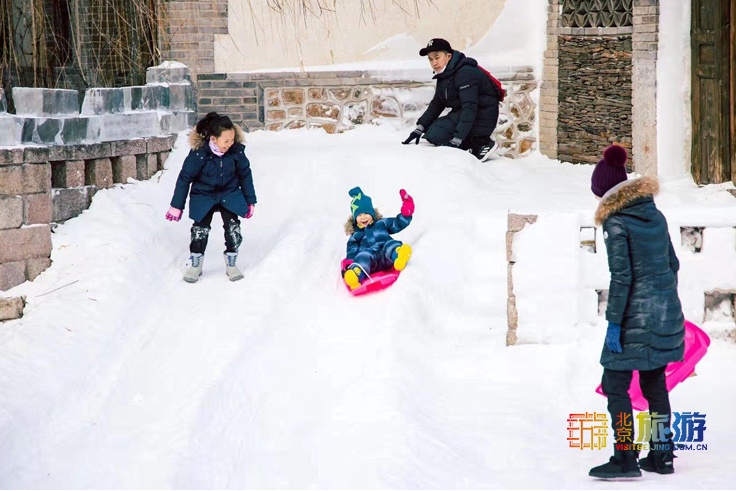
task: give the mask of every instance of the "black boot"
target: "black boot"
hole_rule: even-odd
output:
[[[589,472],[589,476],[604,479],[613,479],[641,477],[641,472],[637,463],[636,451],[632,450],[621,450],[615,449],[613,458],[612,456],[608,463],[592,468]]]
[[[674,474],[674,468],[673,461],[675,457],[674,453],[670,450],[651,450],[646,457],[640,460],[639,465],[640,469],[649,472],[655,472],[659,474]]]

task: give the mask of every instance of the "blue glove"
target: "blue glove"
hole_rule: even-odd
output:
[[[417,126],[417,128],[412,131],[407,139],[402,142],[402,144],[408,144],[413,141],[417,146],[423,133],[423,127],[419,126]]]
[[[462,142],[463,141],[458,138],[454,138],[440,146],[446,146],[454,148],[459,148],[459,147]]]
[[[623,351],[620,341],[621,333],[621,326],[609,321],[605,339],[606,344],[611,352],[616,353],[622,353]]]

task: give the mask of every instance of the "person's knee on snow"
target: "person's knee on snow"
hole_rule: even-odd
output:
[[[453,49],[447,39],[435,38],[419,51],[419,56],[426,56],[435,75],[436,85],[434,95],[424,112],[417,121],[416,127],[403,143],[418,142],[422,134],[426,140],[437,146],[448,146],[470,151],[481,161],[487,160],[497,147],[492,137],[498,122],[500,101],[504,98],[505,92],[498,81],[487,71],[478,65],[477,61],[461,52]],[[487,138],[486,142],[471,143],[472,138]],[[450,112],[442,117],[442,113],[449,108]]]

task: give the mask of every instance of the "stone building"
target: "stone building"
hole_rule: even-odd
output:
[[[550,157],[577,163],[593,163],[599,158],[601,149],[611,142],[619,142],[631,151],[633,170],[643,174],[672,178],[691,175],[697,184],[736,182],[736,125],[735,121],[736,75],[736,2],[728,0],[549,0],[547,34],[540,102],[540,150]]]

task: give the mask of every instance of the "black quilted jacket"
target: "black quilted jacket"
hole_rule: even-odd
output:
[[[622,326],[622,353],[612,353],[604,344],[600,361],[605,368],[616,370],[651,370],[682,359],[684,348],[684,319],[677,289],[677,277],[679,263],[672,245],[665,217],[657,208],[653,199],[659,188],[657,180],[647,177],[626,181],[611,190],[603,197],[596,213],[596,224],[602,223],[611,279],[606,319]]]

